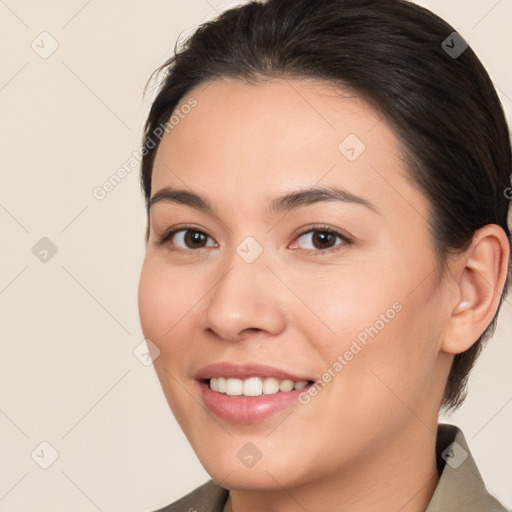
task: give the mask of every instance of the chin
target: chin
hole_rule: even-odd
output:
[[[272,447],[268,446],[261,450],[274,455],[266,456],[257,450],[254,444],[259,444],[258,439],[253,443],[245,438],[241,439],[234,437],[229,442],[217,444],[214,440],[210,441],[217,446],[213,452],[210,447],[198,448],[194,447],[195,452],[203,467],[213,480],[221,486],[230,490],[248,490],[261,491],[282,490],[282,487],[291,488],[305,483],[311,479],[312,475],[311,466],[304,459],[302,453],[292,454],[287,450],[279,450],[279,443]]]
[[[273,491],[282,490],[283,487],[288,488],[294,487],[298,483],[290,479],[290,472],[288,469],[288,475],[279,471],[261,467],[258,471],[255,467],[242,469],[227,465],[221,469],[218,465],[212,469],[204,467],[212,479],[221,486],[229,490],[250,491]]]

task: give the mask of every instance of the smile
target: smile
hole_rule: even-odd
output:
[[[262,395],[270,395],[282,392],[287,392],[304,388],[311,382],[307,381],[295,381],[287,379],[281,380],[271,377],[264,378],[256,377],[252,377],[244,379],[221,377],[213,377],[209,379],[209,387],[213,391],[231,396],[239,396],[254,397]]]
[[[303,374],[299,375],[274,367],[257,364],[234,364],[226,362],[220,362],[203,367],[196,373],[195,378],[199,385],[201,397],[206,408],[217,417],[231,422],[248,424],[261,421],[281,411],[300,405],[299,394],[307,390],[316,381],[311,375]]]

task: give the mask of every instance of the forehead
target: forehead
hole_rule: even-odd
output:
[[[180,113],[179,120],[163,137],[157,152],[153,170],[152,193],[167,185],[191,189],[212,196],[225,204],[238,201],[257,202],[281,192],[321,184],[341,186],[355,194],[364,195],[375,204],[398,200],[401,194],[418,195],[407,180],[400,144],[384,118],[356,93],[311,79],[273,79],[250,84],[234,79],[223,78],[198,86],[182,99],[175,112]],[[196,105],[192,109],[182,107],[187,103]]]

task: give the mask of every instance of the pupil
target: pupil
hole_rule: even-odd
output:
[[[202,243],[200,242],[204,242],[204,234],[201,233],[197,231],[189,231],[188,236],[189,240],[187,240],[192,242],[192,245],[197,245]]]
[[[318,232],[314,237],[315,240],[319,240],[321,246],[323,245],[321,244],[329,244],[329,242],[332,242],[332,238],[335,236],[331,233],[327,232]],[[324,248],[323,247],[319,247],[322,248]]]

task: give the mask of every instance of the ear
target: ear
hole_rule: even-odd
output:
[[[451,277],[455,292],[449,304],[451,315],[448,320],[441,345],[441,351],[451,354],[462,353],[471,347],[478,339],[491,322],[496,312],[508,274],[510,246],[507,236],[502,228],[494,224],[490,224],[481,228],[475,233],[470,246],[451,268]]]

